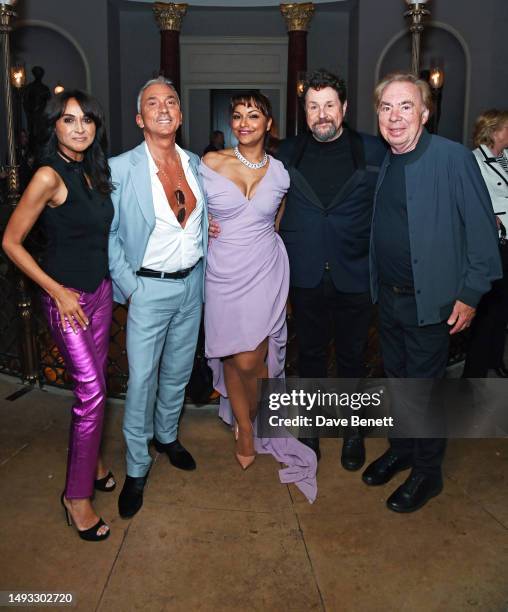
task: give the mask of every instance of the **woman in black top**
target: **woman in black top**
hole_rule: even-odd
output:
[[[42,163],[24,193],[10,219],[3,238],[3,248],[12,261],[43,290],[43,308],[53,337],[75,383],[76,402],[73,407],[69,445],[66,486],[61,498],[69,525],[72,517],[81,539],[92,541],[104,540],[109,534],[109,528],[96,514],[91,502],[94,487],[101,490],[112,491],[115,485],[114,477],[103,468],[99,455],[106,391],[106,366],[112,310],[112,294],[108,268],[107,244],[113,209],[110,195],[112,188],[106,156],[106,141],[103,112],[97,101],[81,91],[67,91],[54,97],[45,108],[47,135]],[[41,267],[23,246],[23,241],[40,216],[45,227],[49,243]]]

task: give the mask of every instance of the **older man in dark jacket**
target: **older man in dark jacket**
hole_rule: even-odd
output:
[[[411,74],[395,73],[382,80],[377,87],[375,94],[380,131],[391,149],[383,163],[376,189],[370,251],[371,286],[374,301],[379,303],[380,338],[385,371],[389,378],[440,378],[444,376],[448,358],[449,337],[469,327],[481,296],[489,291],[492,282],[502,275],[497,239],[496,225],[488,192],[472,153],[462,145],[428,133],[424,127],[431,109],[431,97],[428,84]],[[424,438],[390,439],[390,449],[365,470],[362,480],[369,485],[384,485],[399,471],[411,468],[410,476],[387,500],[388,508],[397,512],[413,512],[442,491],[441,466],[445,450],[446,440]]]

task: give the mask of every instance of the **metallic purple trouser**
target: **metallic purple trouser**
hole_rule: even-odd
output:
[[[63,330],[55,301],[48,294],[43,294],[42,300],[43,309],[53,338],[66,363],[67,369],[75,384],[74,391],[77,401],[73,406],[70,433],[65,494],[68,499],[79,499],[91,497],[93,490],[101,439],[106,392],[106,369],[110,328],[112,317],[112,291],[110,279],[104,279],[94,293],[80,292],[79,303],[91,323],[85,331],[80,326],[76,335],[68,324]]]

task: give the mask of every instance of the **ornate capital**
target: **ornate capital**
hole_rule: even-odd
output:
[[[16,12],[14,10],[11,6],[2,3],[0,6],[0,31],[9,32],[12,30],[11,19],[17,16]]]
[[[312,2],[308,2],[300,4],[296,3],[285,4],[281,4],[280,7],[281,12],[286,22],[288,32],[295,31],[307,31],[314,12],[314,6]]]
[[[187,10],[188,4],[183,4],[156,2],[153,6],[154,15],[160,30],[171,30],[179,32],[182,24],[182,22]]]

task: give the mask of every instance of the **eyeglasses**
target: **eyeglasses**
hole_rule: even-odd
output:
[[[179,209],[176,216],[177,220],[181,224],[184,220],[186,215],[185,200],[185,196],[184,192],[180,189],[176,189],[174,193],[177,205],[178,205]]]

